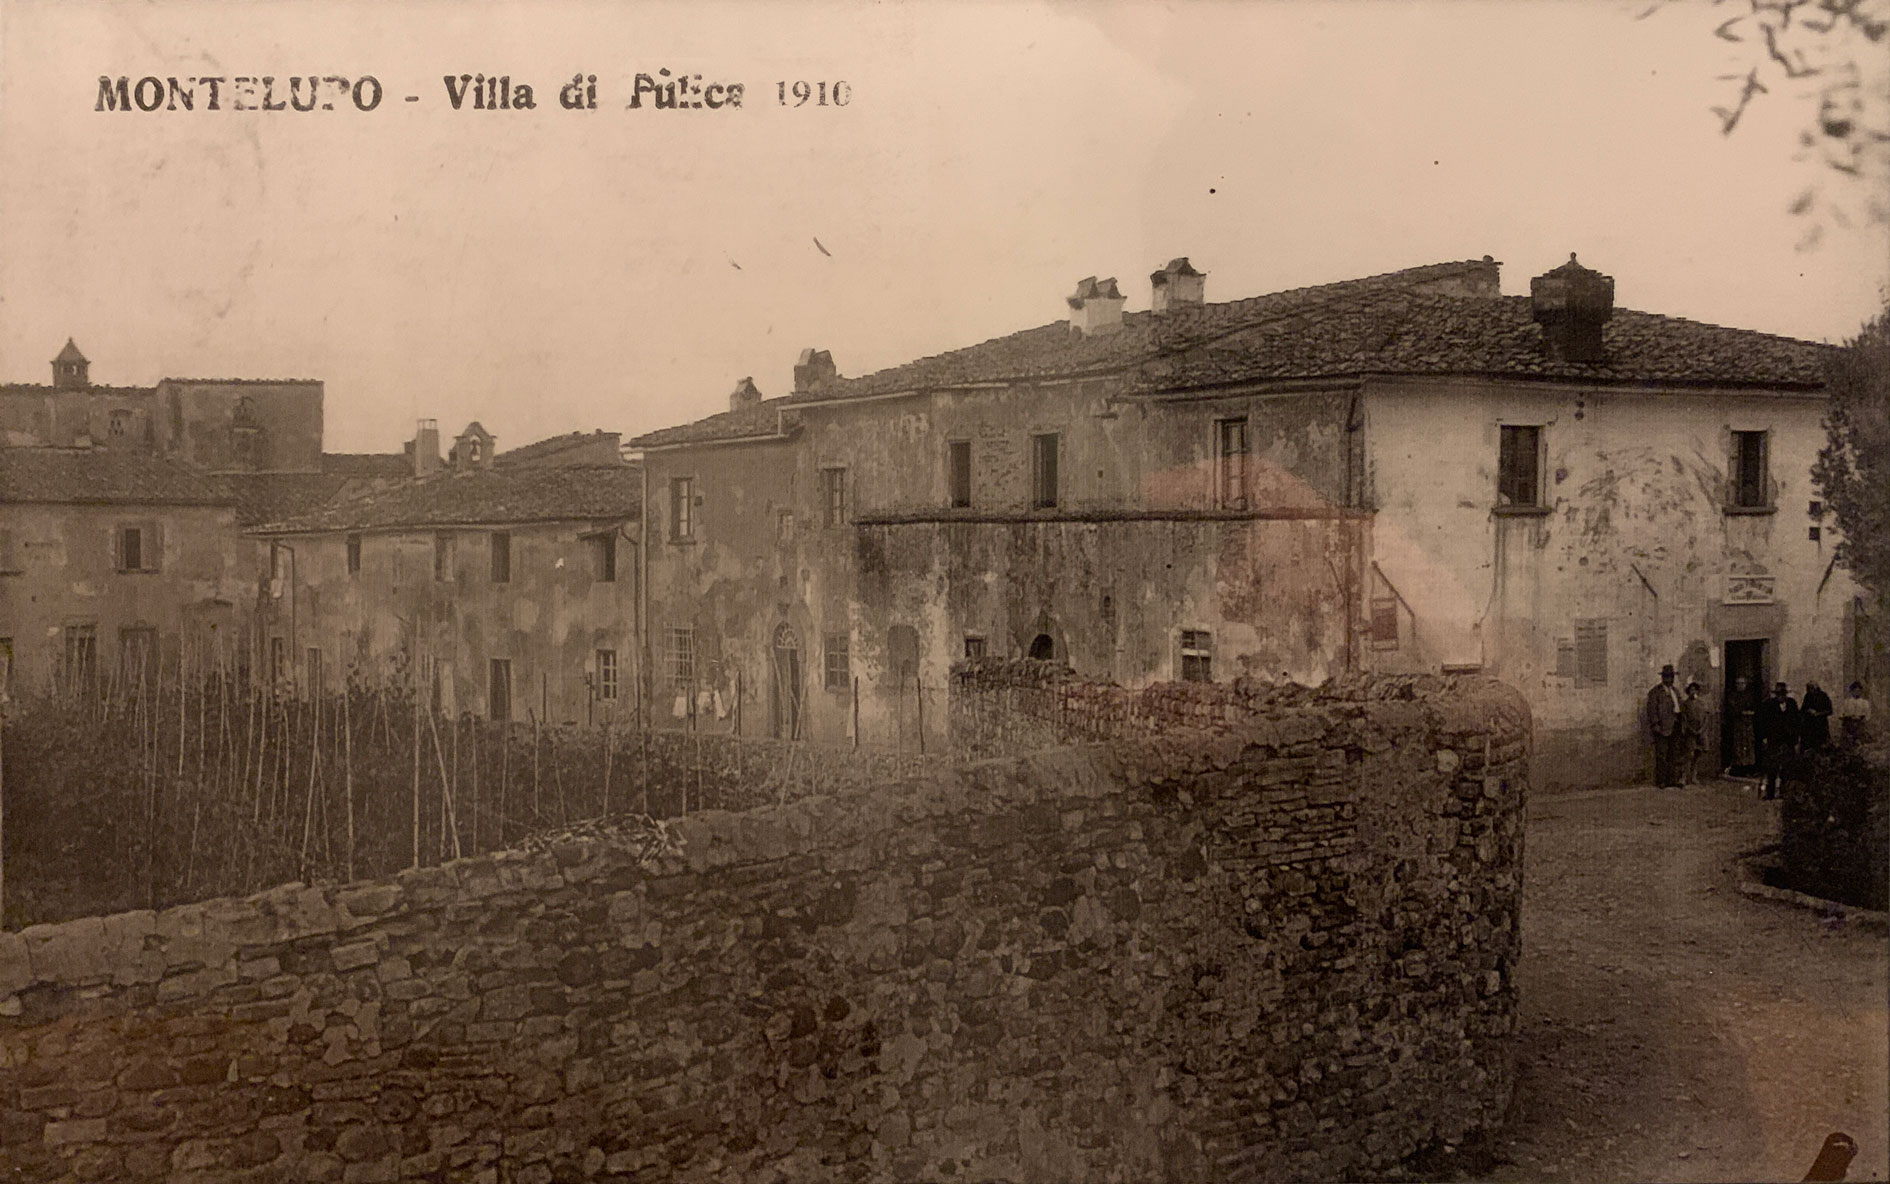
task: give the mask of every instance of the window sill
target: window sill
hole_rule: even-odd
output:
[[[1722,506],[1723,513],[1728,516],[1761,516],[1777,514],[1777,508],[1774,504],[1764,506]]]
[[[161,574],[161,569],[132,569],[118,568],[116,574],[125,575],[154,575]]]
[[[668,540],[669,545],[676,546],[693,546],[697,541],[696,536],[689,536],[687,537],[673,537]]]
[[[1553,511],[1553,507],[1545,506],[1498,505],[1492,507],[1491,512],[1494,517],[1511,517],[1524,518],[1549,516]]]

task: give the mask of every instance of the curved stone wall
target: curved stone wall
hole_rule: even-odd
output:
[[[24,1179],[329,1180],[1241,1180],[1355,1177],[1500,1120],[1510,1091],[1528,712],[1515,694],[1483,681],[1397,680],[1268,701],[1230,688],[1160,690],[1122,738],[984,759],[867,790],[656,824],[643,820],[389,879],[44,926],[0,938],[0,1168]],[[1075,696],[1113,711],[1128,693],[1106,689]]]

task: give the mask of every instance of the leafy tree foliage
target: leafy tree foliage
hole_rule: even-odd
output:
[[[1843,537],[1836,553],[1839,560],[1883,602],[1890,602],[1890,310],[1889,306],[1834,358],[1828,379],[1827,443],[1813,468],[1814,481],[1835,516]]]

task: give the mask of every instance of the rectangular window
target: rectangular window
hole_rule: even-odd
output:
[[[987,646],[986,637],[975,635],[967,635],[964,639],[964,658],[969,659],[979,659],[985,657],[987,653]]]
[[[1606,618],[1575,621],[1576,687],[1605,687],[1608,682],[1608,631]]]
[[[619,691],[617,652],[609,649],[598,649],[595,654],[596,664],[597,698],[601,700],[617,700]]]
[[[824,684],[827,690],[845,690],[851,686],[849,635],[844,633],[829,633],[824,638]]]
[[[688,688],[693,686],[695,678],[695,651],[693,628],[671,627],[667,660],[669,680],[672,687]]]
[[[97,653],[96,626],[88,624],[67,626],[64,631],[64,656],[63,671],[66,689],[70,692],[91,694],[95,692],[97,676]]]
[[[1537,507],[1541,505],[1540,468],[1541,427],[1537,426],[1502,425],[1500,439],[1497,505],[1504,507]]]
[[[511,565],[510,533],[495,531],[490,535],[491,563],[491,580],[495,583],[506,583],[510,581]]]
[[[122,572],[153,572],[159,570],[161,550],[159,531],[155,523],[142,523],[134,525],[121,525],[115,532],[116,567]]]
[[[1193,630],[1182,630],[1180,639],[1181,677],[1184,681],[1211,682],[1211,637],[1207,631]]]
[[[494,658],[489,660],[488,718],[494,721],[509,721],[512,717],[512,665],[510,659]]]
[[[1248,508],[1247,487],[1248,424],[1245,418],[1220,420],[1216,422],[1217,459],[1217,508],[1241,510]]]
[[[10,529],[0,528],[0,574],[15,573],[22,571],[17,551],[14,532]]]
[[[670,538],[673,543],[692,540],[694,536],[694,514],[695,497],[692,477],[673,478],[670,483]]]
[[[349,534],[346,538],[346,564],[347,574],[351,576],[359,574],[361,568],[362,536],[358,534]]]
[[[953,441],[948,444],[948,470],[949,504],[955,508],[966,508],[972,506],[972,492],[971,443],[967,441]]]
[[[1768,431],[1733,431],[1733,472],[1732,505],[1739,508],[1765,508],[1770,506],[1768,472]]]
[[[1041,509],[1054,508],[1058,505],[1058,447],[1059,437],[1055,434],[1043,434],[1031,436],[1032,507]]]
[[[0,637],[0,699],[10,695],[14,654],[14,643],[12,637]]]
[[[156,628],[147,625],[120,628],[120,679],[126,691],[136,693],[141,687],[155,690],[158,676],[158,637]]]
[[[434,581],[445,581],[450,578],[451,564],[451,536],[443,533],[434,536]]]
[[[617,566],[616,531],[588,535],[586,541],[590,551],[593,580],[600,582],[614,582],[617,578]]]
[[[831,467],[820,470],[820,486],[823,509],[823,525],[830,527],[846,524],[847,519],[847,491],[846,487],[847,469],[839,467]]]
[[[1395,597],[1376,597],[1371,600],[1370,639],[1373,650],[1396,650],[1399,645],[1399,603]]]

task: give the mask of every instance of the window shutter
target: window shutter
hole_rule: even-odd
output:
[[[114,570],[124,570],[124,527],[115,525],[110,532],[111,559]]]
[[[14,535],[12,529],[0,529],[0,572],[10,572],[19,570],[15,553]]]
[[[1740,472],[1740,459],[1739,434],[1729,429],[1726,435],[1725,487],[1723,497],[1723,504],[1730,507],[1738,504]]]
[[[141,563],[141,570],[155,572],[162,569],[163,544],[162,523],[154,520],[141,525],[142,536]]]

